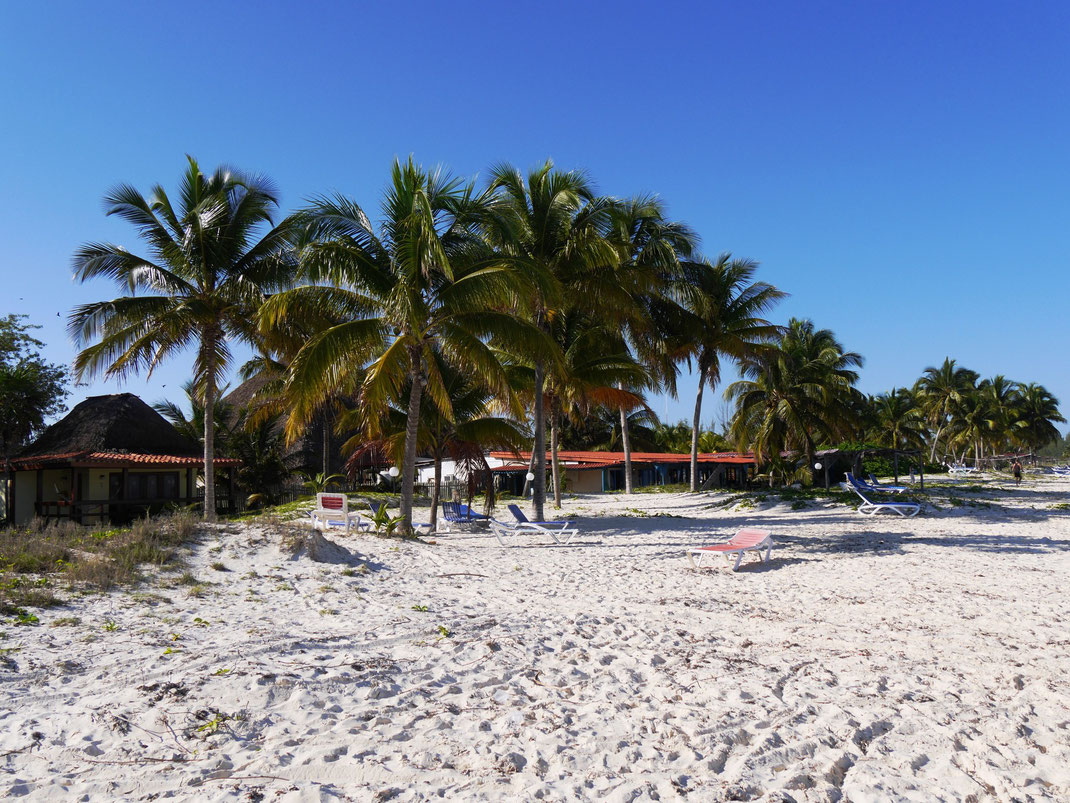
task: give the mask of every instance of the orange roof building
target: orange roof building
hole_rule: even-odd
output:
[[[23,525],[37,515],[46,519],[66,518],[83,523],[119,523],[173,505],[189,505],[201,500],[196,478],[204,463],[201,445],[181,435],[170,423],[137,396],[127,393],[87,398],[10,460],[11,473],[3,494],[7,521]],[[222,498],[229,499],[237,460],[217,457],[214,463],[223,482],[219,483]]]
[[[558,459],[564,473],[566,489],[576,493],[593,493],[624,489],[624,452],[610,452],[559,450]],[[690,454],[633,452],[631,458],[634,487],[688,483],[690,479]],[[753,455],[730,452],[702,453],[698,455],[698,482],[706,487],[741,487],[753,473],[755,462]],[[531,452],[491,451],[488,456],[493,471],[501,476],[498,487],[518,493],[512,486],[521,486],[530,464]],[[547,467],[552,456],[547,453]]]

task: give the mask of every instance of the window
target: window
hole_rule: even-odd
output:
[[[128,473],[124,498],[128,500],[144,500],[177,499],[179,495],[179,472],[155,472],[151,473]]]

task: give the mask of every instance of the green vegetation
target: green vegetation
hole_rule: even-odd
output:
[[[182,564],[177,549],[194,538],[194,519],[186,512],[138,521],[128,528],[92,529],[69,522],[51,523],[36,521],[28,527],[0,531],[0,612],[9,614],[23,607],[41,608],[62,604],[51,589],[62,583],[67,590],[83,589],[106,590],[121,585],[132,585],[142,579],[142,567],[177,568]]]
[[[11,453],[44,428],[45,421],[63,411],[67,394],[67,372],[65,368],[45,362],[37,350],[45,345],[31,336],[29,331],[40,327],[24,324],[24,315],[8,315],[0,318],[0,466],[6,474],[0,477],[0,482],[6,482],[7,460]],[[7,512],[0,509],[0,522]]]
[[[487,447],[533,449],[533,516],[542,519],[548,475],[555,505],[566,490],[558,453],[569,446],[622,450],[628,463],[633,447],[693,454],[690,490],[697,489],[694,455],[700,451],[753,451],[768,485],[808,484],[817,449],[842,442],[929,451],[929,463],[1042,447],[1059,437],[1057,401],[1040,385],[1014,382],[1000,375],[985,380],[951,360],[927,369],[914,385],[869,398],[856,389],[862,356],[810,320],[792,319],[783,327],[766,319],[786,293],[759,279],[757,262],[726,253],[709,260],[697,251],[698,235],[651,197],[622,198],[599,194],[584,171],[557,169],[550,160],[525,174],[506,163],[492,166],[482,187],[408,160],[394,162],[376,220],[358,202],[341,195],[321,196],[276,224],[277,193],[266,180],[223,168],[207,175],[190,158],[175,205],[159,186],[147,198],[125,184],[106,195],[107,210],[137,227],[145,256],[118,246],[88,243],[75,254],[76,279],[112,278],[125,296],[76,307],[68,327],[83,349],[75,362],[79,375],[125,376],[145,370],[186,346],[196,351],[189,415],[165,402],[157,406],[180,430],[204,443],[206,516],[214,516],[213,456],[218,448],[242,457],[239,481],[258,507],[272,504],[271,492],[287,474],[282,438],[301,436],[314,421],[348,436],[353,473],[400,465],[396,517],[381,511],[374,521],[379,534],[412,536],[417,453],[433,457],[436,479],[450,458],[493,505],[492,475],[482,456]],[[262,382],[248,409],[234,411],[218,400],[234,339],[251,343],[257,354],[242,370]],[[657,421],[649,406],[649,393],[673,393],[685,365],[698,374],[694,421],[676,426]],[[723,364],[737,365],[743,377],[724,392],[731,405],[716,432],[700,428],[704,392],[719,388]],[[172,558],[166,545],[136,544],[122,561],[165,565]],[[322,491],[338,479],[325,470],[307,480],[310,492]],[[876,457],[862,467],[883,476],[892,466]],[[306,507],[303,500],[271,511],[280,518]],[[429,516],[436,523],[439,499],[436,481]]]

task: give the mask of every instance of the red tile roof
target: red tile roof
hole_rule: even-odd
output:
[[[559,460],[569,464],[567,468],[582,469],[615,467],[624,463],[624,452],[569,451],[561,450],[558,454]],[[631,458],[633,463],[658,463],[689,464],[690,454],[633,452]],[[698,458],[699,463],[755,464],[754,455],[729,452],[720,453],[699,453]],[[505,451],[490,451],[490,456],[497,459],[523,461],[517,468],[526,468],[531,455],[530,451],[517,454]],[[552,458],[547,452],[547,463]]]
[[[89,452],[83,451],[30,456],[11,460],[12,467],[17,470],[32,470],[40,468],[71,465],[76,467],[95,466],[109,466],[118,467],[162,465],[179,466],[202,466],[204,462],[202,457],[145,454],[114,452]],[[216,457],[213,464],[226,467],[239,465],[240,461],[234,458]]]

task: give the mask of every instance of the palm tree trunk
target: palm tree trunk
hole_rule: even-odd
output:
[[[546,469],[545,428],[543,396],[544,384],[544,366],[542,360],[535,360],[535,391],[534,408],[535,425],[534,452],[535,462],[532,505],[534,520],[539,521],[544,520],[545,487]]]
[[[430,531],[432,533],[436,532],[437,520],[437,510],[440,498],[441,469],[442,463],[441,455],[436,452],[434,456],[434,485],[431,496]]]
[[[216,503],[214,465],[214,425],[216,382],[214,359],[210,356],[206,360],[206,367],[204,397],[204,493],[203,516],[206,522],[216,522]],[[214,343],[208,342],[205,351],[210,355],[214,352]]]
[[[421,369],[422,353],[419,347],[409,350],[413,368],[411,372],[412,384],[408,408],[401,480],[402,481],[400,507],[400,513],[402,520],[400,527],[403,534],[413,535],[412,518],[412,511],[414,495],[414,480],[419,420],[419,413],[424,377]]]
[[[690,475],[690,490],[693,494],[698,488],[697,478],[698,456],[698,446],[702,400],[706,376],[705,370],[700,369],[699,378],[693,422],[691,442]]]
[[[330,476],[329,455],[329,445],[330,441],[329,432],[329,413],[325,410],[322,416],[322,472],[325,477]]]
[[[560,509],[561,505],[561,483],[560,468],[558,456],[559,438],[558,413],[554,405],[551,405],[551,412],[550,416],[551,428],[552,481],[554,494],[554,505],[555,509]]]
[[[631,452],[630,435],[628,417],[624,407],[620,407],[620,412],[622,432],[622,446],[624,454],[624,466],[625,494],[632,494],[632,481]],[[618,389],[623,389],[622,383],[618,382]]]
[[[934,437],[933,443],[930,456],[930,463],[935,462],[935,455],[938,444],[939,438],[942,431],[943,426],[942,422],[938,427],[937,431]]]

